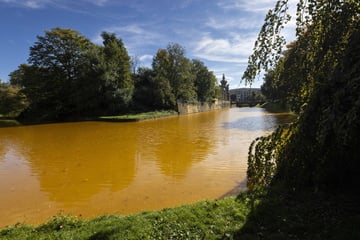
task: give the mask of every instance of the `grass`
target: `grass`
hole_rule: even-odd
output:
[[[176,111],[172,111],[170,110],[168,111],[156,111],[140,113],[132,114],[128,114],[116,116],[102,116],[97,118],[97,120],[104,121],[140,121],[144,120],[160,118],[177,115],[178,114]]]
[[[179,114],[175,111],[170,110],[166,111],[162,111],[157,111],[138,113],[132,114],[128,114],[113,116],[103,116],[91,118],[78,119],[75,121],[82,121],[80,120],[90,121],[88,120],[94,121],[98,121],[119,122],[133,122],[154,119],[168,117],[172,116],[176,116]],[[17,120],[0,115],[0,127],[4,127],[19,126],[23,124],[21,123],[17,121]],[[25,121],[22,123],[28,125],[46,123],[50,123],[47,121],[41,121],[27,122]]]
[[[0,239],[132,239],[242,239],[246,240],[267,239],[360,239],[360,209],[359,202],[360,198],[357,194],[351,195],[339,194],[333,195],[308,192],[295,193],[280,187],[275,187],[270,189],[263,189],[256,191],[250,191],[242,194],[237,197],[230,197],[220,200],[204,201],[191,205],[151,212],[146,212],[125,216],[108,215],[89,220],[68,216],[56,216],[50,221],[37,227],[22,225],[18,225],[6,228],[0,231]]]
[[[234,196],[223,200],[205,201],[192,205],[183,206],[171,209],[166,209],[154,212],[147,212],[125,216],[103,216],[90,220],[78,219],[74,217],[66,216],[57,216],[47,223],[36,227],[21,225],[6,228],[0,232],[0,239],[106,239],[208,239],[231,238],[232,234],[244,224],[248,213],[248,208],[245,203],[236,200]]]

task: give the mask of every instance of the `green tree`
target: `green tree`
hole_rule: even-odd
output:
[[[102,79],[104,83],[103,91],[107,99],[107,103],[111,105],[109,111],[113,113],[124,111],[130,102],[133,94],[134,88],[134,84],[131,77],[131,63],[130,58],[124,45],[121,39],[119,39],[114,35],[103,31],[102,35],[104,47],[102,49]]]
[[[173,95],[171,90],[170,82],[165,79],[160,77],[156,77],[155,73],[152,69],[146,68],[139,68],[135,80],[134,107],[141,110],[152,110],[171,109],[174,107],[175,101],[174,95]]]
[[[286,16],[287,1],[279,1],[274,9],[269,12],[255,48],[254,53],[249,59],[249,65],[244,75],[245,81],[252,81],[253,77],[262,69],[268,70],[275,66],[275,79],[277,87],[282,86],[287,88],[286,98],[291,101],[299,116],[298,121],[288,129],[280,129],[271,136],[259,139],[251,146],[249,160],[249,185],[263,184],[267,185],[274,181],[281,181],[293,189],[311,188],[316,191],[321,190],[348,190],[353,191],[360,184],[359,139],[355,135],[360,129],[359,123],[360,109],[359,101],[360,81],[359,75],[360,49],[360,1],[344,0],[322,1],[308,0],[310,1],[299,1],[297,15],[297,40],[279,63],[282,53],[278,39],[273,37],[273,33],[282,28],[284,21],[278,16]],[[271,54],[275,54],[273,58],[268,58]]]
[[[283,104],[287,104],[292,103],[292,110],[295,110],[295,105],[297,105],[293,100],[300,100],[296,97],[293,98],[294,93],[297,97],[300,90],[301,90],[299,85],[304,81],[298,79],[301,79],[301,70],[299,69],[301,66],[293,64],[292,71],[289,67],[289,63],[294,61],[296,57],[294,46],[295,42],[287,45],[288,50],[284,51],[282,55],[276,64],[274,68],[268,70],[265,75],[263,81],[261,88],[262,93],[266,96],[268,100],[273,101],[279,102]],[[287,70],[283,71],[286,66]]]
[[[21,116],[27,118],[46,119],[53,119],[57,118],[62,109],[63,105],[62,100],[57,98],[62,87],[54,76],[48,69],[44,68],[40,68],[32,66],[25,64],[21,64],[18,69],[10,73],[10,81],[12,85],[18,85],[22,87],[21,91],[25,94],[29,101],[29,106]]]
[[[243,75],[242,79],[247,83],[251,84],[257,75],[261,73],[262,70],[268,71],[270,69],[274,67],[274,66],[280,58],[282,53],[282,49],[286,41],[284,37],[280,34],[285,25],[292,17],[287,13],[288,7],[288,0],[278,0],[275,7],[268,12],[265,18],[265,22],[262,27],[255,42],[253,50],[253,54],[251,54],[248,61],[248,65]],[[302,0],[299,1],[303,2]]]
[[[198,60],[192,60],[192,71],[195,77],[195,81],[194,83],[196,91],[197,96],[197,100],[201,102],[205,102],[212,103],[212,102],[216,96],[216,85],[217,81],[215,76],[214,76],[213,72],[209,71],[207,67],[204,64],[204,63]]]
[[[29,99],[30,105],[27,117],[59,119],[68,117],[75,114],[76,107],[74,101],[77,91],[77,83],[80,74],[79,71],[85,60],[85,54],[92,46],[91,42],[86,38],[76,31],[69,29],[55,28],[49,31],[45,31],[45,36],[37,36],[38,41],[30,48],[30,55],[28,61],[29,65],[20,65],[19,69],[10,74],[12,83],[16,83],[22,86],[24,92]]]
[[[169,98],[168,102],[172,104],[175,109],[176,104],[174,100],[180,100],[186,102],[190,102],[196,100],[196,93],[194,83],[195,77],[192,73],[192,65],[190,60],[185,57],[185,49],[178,44],[169,44],[167,49],[160,49],[154,58],[152,66],[158,80],[164,83],[168,81],[171,88],[172,95],[167,94]]]
[[[83,62],[83,54],[92,45],[90,41],[78,32],[71,29],[55,28],[50,31],[45,31],[45,36],[37,36],[38,40],[30,49],[30,55],[28,62],[35,67],[44,68],[61,75],[61,78],[68,82],[74,81],[78,75],[77,67]]]
[[[97,116],[105,114],[108,112],[108,105],[107,100],[103,94],[104,90],[104,82],[102,78],[104,71],[103,63],[104,61],[102,50],[102,47],[94,45],[84,54],[84,60],[83,64],[79,68],[79,74],[75,89],[79,89],[74,93],[74,100],[76,107],[76,113],[80,116]]]
[[[130,59],[121,40],[116,38],[115,34],[103,33],[104,45],[100,46],[95,45],[75,30],[57,28],[45,32],[45,36],[38,36],[38,40],[30,49],[29,65],[23,64],[16,70],[10,74],[12,84],[19,84],[22,88],[22,92],[29,98],[30,106],[22,116],[29,118],[50,119],[57,119],[72,118],[105,114],[114,114],[125,111],[133,93],[133,84],[130,71]]]
[[[4,83],[0,81],[0,115],[11,117],[17,117],[24,109],[28,107],[28,102],[26,96],[21,92],[21,88],[11,85],[8,83]]]

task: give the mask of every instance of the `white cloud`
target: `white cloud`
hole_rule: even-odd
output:
[[[224,62],[233,63],[242,63],[247,62],[247,58],[252,52],[255,36],[241,36],[235,33],[232,33],[230,38],[212,38],[209,34],[205,34],[200,40],[196,42],[193,51],[193,55],[200,58],[210,61]]]
[[[226,10],[232,10],[237,9],[243,11],[259,13],[264,13],[275,6],[276,2],[276,0],[258,0],[254,1],[244,0],[229,0],[227,1],[222,1],[222,2],[218,4],[218,6]]]
[[[28,8],[36,9],[41,8],[45,6],[49,3],[51,3],[51,1],[49,0],[13,0],[0,0],[0,3],[4,3],[12,5],[17,6]]]
[[[263,19],[261,18],[247,17],[248,18],[243,17],[237,18],[228,18],[222,19],[216,18],[216,19],[211,17],[205,25],[209,27],[218,30],[237,30],[235,29],[242,30],[249,30],[254,29],[258,30],[262,23],[263,23]]]
[[[209,70],[213,71],[214,74],[218,80],[219,83],[222,78],[222,75],[225,74],[225,78],[228,82],[230,89],[232,89],[242,87],[246,87],[245,83],[241,81],[242,76],[243,72],[241,67],[237,65],[233,64],[228,64],[220,65],[220,66],[217,64],[213,66],[209,66]],[[262,82],[260,81],[255,80],[252,86],[254,87],[258,87],[260,86]],[[249,85],[246,86],[249,87]]]
[[[110,0],[79,0],[78,2],[70,0],[0,0],[0,3],[4,3],[12,5],[26,8],[37,9],[52,6],[60,8],[65,9],[71,10],[73,8],[71,6],[75,4],[90,4],[98,6],[104,6]]]
[[[108,4],[108,0],[84,0],[82,1],[87,2],[97,6],[104,6],[107,2]]]
[[[122,40],[130,56],[140,56],[139,60],[147,66],[149,66],[149,61],[151,63],[153,56],[149,54],[154,54],[159,47],[159,46],[164,45],[164,41],[167,42],[167,37],[160,34],[155,30],[151,29],[148,25],[143,25],[139,23],[134,23],[129,25],[119,26],[106,27],[100,30],[95,38],[92,39],[92,42],[101,45],[103,41],[101,37],[101,32],[106,32],[113,33]]]
[[[145,54],[147,55],[143,55],[139,57],[139,60],[143,62],[145,62],[151,60],[152,61],[154,56],[153,55]]]
[[[103,31],[116,34],[119,38],[123,39],[125,44],[126,43],[133,48],[138,47],[139,47],[151,44],[159,44],[160,39],[162,39],[162,36],[154,31],[149,30],[144,27],[137,24],[129,24],[131,25],[117,26],[116,26],[105,28],[100,32],[104,32]],[[95,41],[93,42],[98,43],[102,42],[102,40],[100,36],[93,40]]]
[[[43,5],[44,4],[40,1],[41,2],[37,1],[25,1],[25,3],[24,3],[26,7],[31,8],[35,8],[33,9],[37,8],[41,8]]]
[[[149,36],[153,35],[146,30],[137,25],[133,24],[133,25],[122,26],[118,27],[114,27],[113,29],[114,31],[125,32],[130,33],[136,35]]]

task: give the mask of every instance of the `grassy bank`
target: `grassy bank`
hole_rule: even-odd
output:
[[[153,212],[147,212],[125,216],[103,216],[90,220],[79,219],[74,217],[57,216],[47,223],[36,227],[21,225],[6,228],[0,231],[0,239],[145,239],[269,239],[360,239],[360,215],[359,196],[355,195],[350,196],[341,194],[333,195],[305,192],[297,193],[278,188],[248,192],[235,197],[231,197],[220,200],[205,201],[190,205]]]
[[[153,119],[161,118],[171,116],[176,116],[178,113],[176,111],[172,111],[171,110],[167,111],[156,111],[140,113],[132,114],[128,114],[116,116],[104,116],[96,118],[95,120],[104,121],[124,122],[129,121],[139,121]]]
[[[138,214],[126,216],[104,216],[91,220],[78,219],[73,217],[55,217],[47,223],[37,227],[25,226],[19,225],[5,229],[0,232],[0,239],[206,239],[227,238],[232,236],[232,234],[244,224],[249,210],[245,203],[232,197],[223,200],[213,201],[205,201],[192,205],[185,206],[153,212],[146,212]]]
[[[84,118],[68,119],[61,122],[67,122],[92,121],[96,121],[119,122],[133,122],[161,118],[173,116],[177,116],[179,114],[175,111],[167,110],[169,111],[156,111],[139,113],[119,115],[115,116],[102,116],[98,117]],[[57,123],[60,121],[31,121],[27,120],[20,122],[12,118],[2,117],[0,114],[0,127],[7,127],[25,125],[33,125],[49,123]]]

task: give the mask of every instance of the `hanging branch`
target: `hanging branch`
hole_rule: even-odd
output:
[[[288,0],[279,0],[276,4],[275,8],[270,10],[266,15],[265,22],[262,27],[254,46],[253,53],[249,58],[248,62],[248,66],[243,75],[242,80],[245,80],[245,84],[251,84],[256,76],[263,70],[267,71],[269,69],[274,66],[279,59],[281,55],[282,49],[286,42],[284,37],[280,34],[285,25],[292,17],[287,13],[288,9]]]

